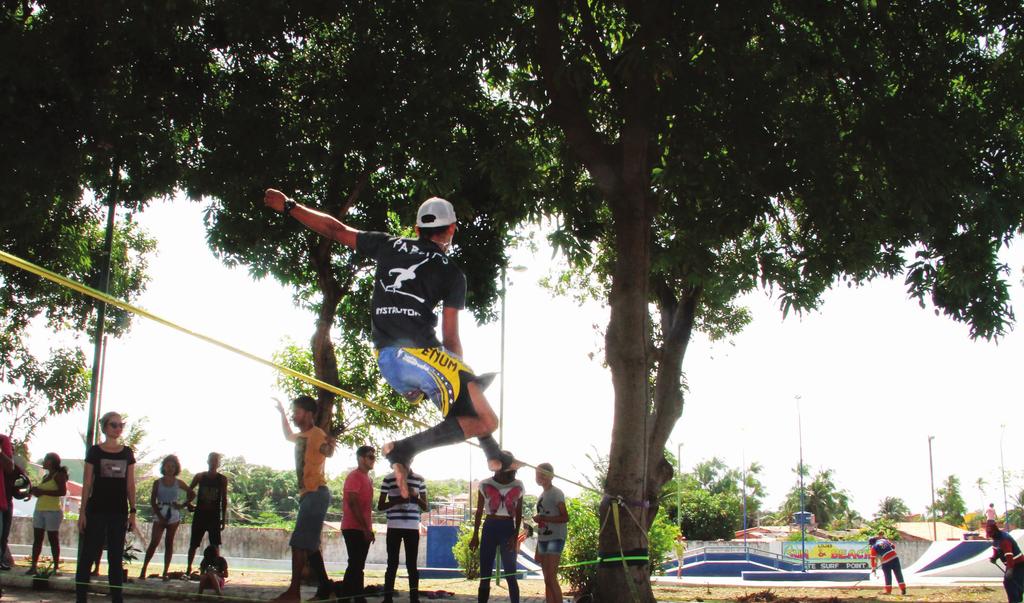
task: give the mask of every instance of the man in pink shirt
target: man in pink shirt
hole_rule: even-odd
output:
[[[343,488],[343,509],[342,532],[348,555],[348,563],[345,573],[342,594],[346,597],[354,597],[355,603],[365,603],[364,592],[364,569],[370,546],[375,539],[373,529],[371,512],[374,490],[369,474],[375,463],[375,449],[370,446],[361,446],[356,452],[358,465],[346,478]]]
[[[11,527],[11,521],[13,517],[13,508],[12,493],[6,491],[5,483],[17,473],[17,469],[13,462],[13,449],[11,440],[6,434],[0,434],[0,569],[10,571],[11,567],[7,561],[7,542]]]

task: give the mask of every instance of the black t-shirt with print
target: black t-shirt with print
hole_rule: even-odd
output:
[[[441,347],[435,332],[437,318],[434,312],[439,301],[447,308],[465,309],[466,279],[460,268],[434,242],[394,237],[380,232],[361,232],[357,237],[356,251],[376,261],[375,283],[371,302],[372,340],[377,349],[391,346],[420,348]]]
[[[86,512],[107,513],[118,513],[127,514],[129,509],[128,502],[127,475],[128,467],[136,463],[133,451],[125,445],[118,453],[112,453],[105,451],[98,445],[92,445],[87,452],[85,462],[93,466],[93,484]]]
[[[220,474],[207,471],[202,473],[198,481],[198,490],[196,498],[196,513],[208,514],[215,517],[220,517],[222,498],[222,489],[226,481],[226,477]]]

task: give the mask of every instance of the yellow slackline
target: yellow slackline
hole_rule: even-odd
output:
[[[612,499],[610,505],[613,518],[613,522],[620,552],[619,560],[621,560],[622,567],[624,571],[626,581],[634,601],[639,602],[640,598],[635,585],[629,574],[627,560],[623,548],[621,534],[621,526],[619,508],[619,501],[616,499]]]

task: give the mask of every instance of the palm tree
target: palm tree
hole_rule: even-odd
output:
[[[1024,488],[1015,496],[1011,500],[1013,507],[1006,512],[1005,522],[1007,530],[1024,525]]]
[[[849,496],[846,491],[837,487],[833,478],[834,473],[832,469],[821,469],[809,484],[805,480],[804,495],[804,509],[814,514],[816,523],[821,526],[826,526],[835,518],[848,513],[849,509]],[[785,511],[790,515],[800,510],[800,490],[798,482],[791,490],[787,497],[784,507]]]
[[[980,509],[984,510],[986,507],[985,498],[986,500],[986,492],[985,488],[987,485],[987,481],[982,477],[978,477],[976,480],[975,485],[979,492],[981,501]]]
[[[875,519],[885,519],[895,521],[902,521],[910,512],[909,508],[901,498],[897,497],[885,497],[880,501],[878,511],[874,514]]]

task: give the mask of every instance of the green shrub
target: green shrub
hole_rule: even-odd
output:
[[[648,534],[649,546],[649,554],[652,573],[659,573],[660,565],[666,561],[670,553],[674,555],[675,542],[680,533],[679,527],[670,518],[665,507],[660,507]]]
[[[479,552],[470,549],[469,544],[472,537],[473,529],[469,523],[465,523],[460,527],[459,536],[456,543],[452,549],[453,554],[460,568],[468,580],[474,580],[478,579],[480,575],[479,560]]]
[[[596,560],[598,556],[598,548],[600,524],[598,517],[599,499],[591,494],[567,500],[567,509],[569,516],[566,541],[561,560],[561,566]],[[568,582],[573,590],[582,593],[589,592],[589,586],[596,576],[597,564],[564,567],[558,571],[561,577]]]
[[[686,537],[690,540],[731,540],[735,535],[735,530],[742,526],[742,501],[734,492],[727,492],[713,494],[701,489],[694,489],[683,493],[680,500],[679,519]]]
[[[891,541],[898,541],[900,537],[896,524],[893,520],[884,518],[871,521],[856,533],[849,538],[849,540],[860,541],[867,541],[870,537],[874,537],[881,532],[884,537]]]

